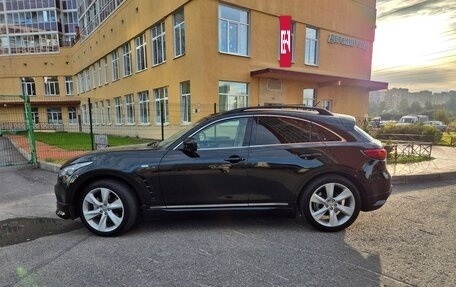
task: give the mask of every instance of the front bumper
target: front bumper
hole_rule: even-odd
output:
[[[67,192],[63,187],[63,186],[59,181],[54,187],[54,191],[56,196],[57,204],[56,215],[64,219],[74,219],[78,217],[76,209],[73,205],[70,204],[68,200],[69,196],[68,197]]]

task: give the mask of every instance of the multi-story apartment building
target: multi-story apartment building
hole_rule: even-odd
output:
[[[282,103],[324,107],[334,112],[347,113],[357,117],[364,117],[368,110],[369,91],[386,89],[387,83],[370,81],[372,49],[374,39],[376,15],[375,0],[291,0],[285,1],[219,0],[127,0],[78,0],[79,32],[76,43],[70,48],[60,48],[59,52],[39,58],[32,55],[1,57],[0,72],[1,93],[20,93],[21,81],[24,92],[28,93],[29,81],[43,78],[43,89],[36,96],[49,94],[49,81],[74,88],[72,98],[82,102],[72,116],[61,113],[63,124],[74,122],[73,115],[80,115],[82,127],[88,124],[89,116],[88,98],[92,104],[92,119],[104,132],[158,138],[162,119],[167,127],[168,134],[210,113],[250,105]],[[291,40],[281,37],[279,16],[291,15]],[[292,67],[281,67],[279,61],[281,50],[284,44],[291,48]],[[46,113],[47,121],[52,120],[52,114]]]
[[[0,0],[0,102],[2,103],[0,121],[9,122],[23,121],[23,116],[20,111],[22,103],[20,99],[10,97],[6,98],[1,95],[27,95],[31,97],[33,102],[32,113],[36,123],[63,124],[62,109],[74,116],[67,123],[76,124],[75,117],[80,101],[74,98],[73,75],[70,63],[71,55],[70,48],[76,38],[78,22],[77,15],[77,0]]]

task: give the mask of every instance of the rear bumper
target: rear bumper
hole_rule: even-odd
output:
[[[384,205],[392,192],[392,183],[390,174],[385,170],[384,172],[377,174],[371,178],[370,183],[369,181],[370,190],[364,194],[363,199],[363,203],[361,209],[363,211],[370,211],[378,209]]]
[[[392,191],[391,187],[389,190],[383,193],[377,194],[373,196],[371,196],[365,199],[364,203],[361,209],[363,211],[370,211],[378,209],[383,206],[390,195]]]

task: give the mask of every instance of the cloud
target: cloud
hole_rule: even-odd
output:
[[[408,88],[412,91],[429,90],[436,92],[455,90],[456,86],[456,71],[453,66],[456,66],[456,59],[454,62],[441,66],[427,67],[415,69],[397,69],[385,71],[381,71],[373,72],[372,79],[379,81],[384,81],[389,83],[389,88]]]
[[[394,17],[414,16],[421,15],[432,15],[444,13],[448,13],[451,11],[456,11],[456,0],[407,0],[403,1],[391,0],[385,0],[381,1],[377,1],[378,15],[377,19],[382,20],[383,18]]]
[[[456,38],[456,0],[377,0],[377,23],[376,38],[374,44],[374,50],[372,79],[389,82],[390,88],[395,87],[408,88],[412,90],[426,90],[437,91],[456,90]]]

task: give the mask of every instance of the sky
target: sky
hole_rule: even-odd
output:
[[[377,0],[377,25],[373,51],[372,80],[389,82],[389,88],[407,88],[412,92],[424,90],[435,92],[442,92],[456,89],[456,0]]]

